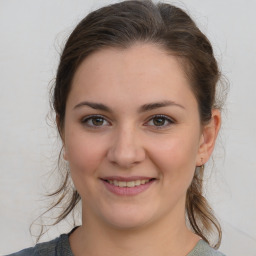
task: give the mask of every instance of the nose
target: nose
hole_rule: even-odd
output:
[[[113,141],[108,151],[107,156],[108,159],[112,164],[117,165],[122,168],[126,169],[130,168],[144,160],[146,156],[145,151],[139,140],[136,132],[134,129],[124,128],[120,129],[114,134],[113,138],[114,137]]]

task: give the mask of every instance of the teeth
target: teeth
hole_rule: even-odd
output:
[[[135,186],[135,182],[134,181],[130,181],[128,182],[127,183],[127,187],[134,187]]]
[[[126,187],[126,182],[124,181],[120,181],[119,183],[118,181],[118,186],[121,187]]]
[[[140,180],[136,180],[135,182],[135,186],[139,186],[141,184]]]
[[[142,185],[147,183],[151,180],[148,179],[146,180],[138,180],[126,182],[124,181],[111,180],[107,180],[109,183],[119,187],[129,187],[129,188]]]

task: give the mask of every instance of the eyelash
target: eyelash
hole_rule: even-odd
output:
[[[93,119],[95,118],[99,118],[105,121],[107,120],[103,117],[105,116],[97,115],[92,115],[85,118],[83,118],[81,122],[86,126],[90,128],[97,129],[101,128],[101,126],[88,125],[88,121]]]
[[[162,119],[167,122],[169,123],[167,125],[159,126],[155,126],[156,129],[163,129],[170,126],[171,125],[175,123],[175,121],[169,117],[168,117],[164,115],[155,115],[151,117],[147,122],[148,122],[154,119]]]
[[[175,121],[172,119],[164,115],[154,115],[146,122],[148,122],[154,119],[165,119],[163,120],[168,122],[168,124],[167,125],[159,126],[155,126],[156,129],[163,129],[173,124],[175,124]],[[96,126],[94,125],[90,125],[89,126],[88,121],[95,119],[93,118],[98,118],[103,120],[103,122],[106,121],[105,117],[100,115],[92,115],[85,118],[83,118],[81,122],[88,127],[94,129],[98,129],[102,127],[104,125]]]

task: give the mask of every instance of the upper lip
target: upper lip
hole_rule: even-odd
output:
[[[130,181],[143,180],[147,180],[154,179],[154,177],[138,176],[131,176],[127,177],[119,176],[105,176],[107,177],[102,177],[99,179],[106,180],[111,180],[124,181],[128,182]]]

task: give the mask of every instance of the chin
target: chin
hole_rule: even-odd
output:
[[[130,217],[132,218],[127,217],[129,218],[117,219],[112,220],[114,221],[109,222],[110,226],[115,229],[120,230],[135,230],[142,227],[146,225],[147,222],[144,217],[143,221],[142,219],[135,218],[137,219]]]
[[[105,220],[111,227],[116,229],[123,230],[136,229],[145,226],[151,220],[152,216],[152,214],[141,211],[128,209],[126,210],[123,209],[122,211],[116,211],[114,215],[113,213],[114,213],[113,209],[111,213],[104,216]]]

